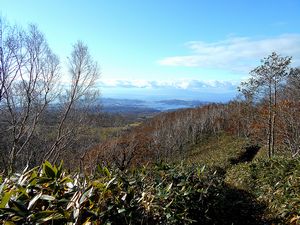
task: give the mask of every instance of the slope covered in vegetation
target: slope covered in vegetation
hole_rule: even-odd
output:
[[[238,165],[233,167],[227,172],[226,179],[226,183],[230,184],[233,187],[252,193],[258,201],[266,204],[267,208],[265,212],[266,218],[272,218],[276,223],[289,224],[300,224],[300,159],[275,158],[270,160],[258,160],[254,162]]]
[[[39,168],[23,172],[3,181],[1,185],[1,193],[2,197],[0,205],[1,219],[9,224],[22,224],[26,223],[45,224],[60,224],[70,222],[76,224],[95,222],[99,224],[193,224],[201,223],[208,224],[219,222],[224,219],[225,214],[221,212],[221,217],[214,215],[217,206],[223,208],[223,196],[224,190],[222,179],[219,174],[199,166],[173,165],[162,164],[151,167],[146,167],[135,170],[121,172],[117,169],[110,169],[98,167],[97,171],[91,179],[81,177],[77,174],[68,174],[63,171],[61,166],[53,167],[47,161],[42,167],[41,173],[38,172]],[[232,222],[229,216],[228,225]]]
[[[79,173],[68,173],[60,166],[56,167],[47,162],[40,167],[13,176],[9,178],[2,178],[0,189],[1,199],[0,220],[9,224],[22,224],[26,223],[43,224],[62,224],[66,223],[79,224],[239,224],[298,224],[300,215],[299,208],[300,191],[299,186],[299,169],[300,161],[296,159],[256,159],[251,162],[238,161],[247,153],[248,147],[245,140],[238,140],[234,137],[223,134],[206,140],[203,144],[196,146],[190,150],[191,155],[187,157],[186,162],[177,162],[170,164],[159,164],[131,169],[123,170],[98,166],[93,175],[85,176]],[[216,154],[205,154],[211,151]]]

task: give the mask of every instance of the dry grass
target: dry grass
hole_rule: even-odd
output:
[[[188,163],[197,164],[204,164],[208,166],[215,166],[224,168],[230,165],[230,160],[231,160],[244,152],[247,141],[243,138],[239,138],[235,137],[225,134],[220,134],[222,135],[207,138],[200,143],[192,147],[190,151],[188,152],[187,157],[185,161]]]

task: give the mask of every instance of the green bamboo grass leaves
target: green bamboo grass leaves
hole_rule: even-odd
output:
[[[30,170],[26,170],[9,178],[4,179],[0,185],[0,194],[1,198],[0,209],[0,221],[9,224],[22,224],[26,223],[41,224],[88,224],[92,223],[99,224],[155,224],[159,223],[168,224],[188,224],[200,220],[199,215],[204,215],[206,210],[203,200],[208,194],[209,189],[215,181],[213,176],[207,174],[203,167],[187,167],[181,164],[176,166],[161,164],[151,168],[144,167],[139,169],[128,171],[122,171],[98,166],[96,173],[91,177],[87,177],[80,174],[68,174],[63,170],[62,165],[56,166],[46,162],[40,167]]]

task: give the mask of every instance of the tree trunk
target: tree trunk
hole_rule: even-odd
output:
[[[275,128],[276,126],[276,122],[277,106],[277,83],[275,79],[274,86],[274,105],[272,113],[272,156],[276,155],[275,154],[275,143],[276,139],[275,138],[276,132]]]
[[[272,94],[271,83],[270,81],[269,92],[269,101],[268,118],[268,155],[270,159],[272,156],[272,152],[273,152],[272,148],[273,144],[272,145],[273,137],[273,132],[272,115]]]

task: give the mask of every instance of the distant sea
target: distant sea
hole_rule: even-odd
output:
[[[128,99],[124,99],[106,98],[102,98],[98,101],[102,106],[104,111],[109,112],[118,112],[122,113],[129,112],[127,113],[142,112],[154,112],[174,110],[182,108],[192,108],[206,104],[210,103],[208,102],[192,100],[180,100],[176,99],[162,100],[150,100]]]

